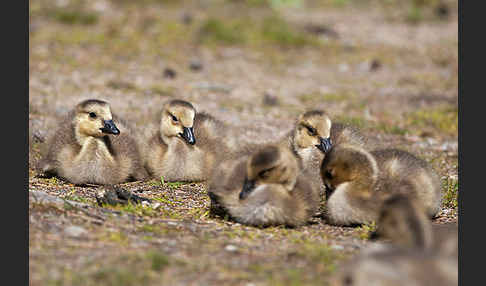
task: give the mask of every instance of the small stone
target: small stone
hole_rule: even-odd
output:
[[[421,138],[415,135],[408,135],[410,136],[406,136],[405,139],[411,142],[420,142],[421,140]]]
[[[203,69],[203,67],[202,63],[198,60],[192,60],[190,63],[189,68],[193,71],[199,71]]]
[[[342,250],[345,248],[343,246],[339,245],[332,245],[331,248],[335,250]]]
[[[181,18],[182,22],[187,25],[191,24],[193,22],[193,18],[192,14],[191,14],[187,12],[183,13],[183,14]]]
[[[441,3],[436,7],[435,12],[435,13],[439,18],[444,19],[448,18],[448,17],[450,14],[450,10],[448,6],[444,3]]]
[[[157,210],[161,205],[161,203],[157,202],[153,204],[152,208],[155,210]]]
[[[347,64],[343,63],[344,64],[340,64],[338,67],[339,71],[341,72],[345,72],[349,71],[349,66]]]
[[[163,74],[165,78],[169,78],[171,79],[176,77],[176,71],[171,68],[165,68],[163,72]]]
[[[66,228],[65,227],[64,232],[65,234],[70,237],[80,237],[80,236],[85,234],[86,232],[87,231],[83,228],[78,226],[70,226]]]
[[[265,92],[263,98],[263,104],[266,105],[271,106],[275,106],[279,104],[279,101],[277,96],[272,95],[268,92]]]
[[[333,29],[325,25],[321,24],[309,24],[304,27],[304,28],[306,31],[312,34],[319,35],[324,35],[330,38],[334,38],[335,39],[339,38],[339,36],[337,32]]]
[[[232,245],[227,245],[225,248],[226,251],[233,252],[237,251],[238,249],[236,246]]]
[[[434,135],[432,132],[428,131],[424,131],[422,132],[421,132],[420,136],[424,138],[429,137],[435,136]]]
[[[381,68],[382,64],[381,63],[378,59],[373,59],[370,64],[370,71],[375,71]]]
[[[37,130],[36,129],[33,133],[33,142],[39,143],[43,143],[45,141],[45,137],[43,133],[41,131]]]
[[[170,247],[173,247],[177,245],[177,241],[173,240],[170,240],[167,242]]]
[[[142,205],[143,207],[147,207],[151,205],[150,204],[148,201],[142,201]]]

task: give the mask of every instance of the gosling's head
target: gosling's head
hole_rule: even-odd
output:
[[[431,226],[425,211],[417,201],[402,194],[397,194],[384,201],[383,205],[381,209],[377,224],[377,230],[372,234],[371,239],[390,239],[392,243],[407,247],[428,247],[432,242],[432,233]]]
[[[321,177],[326,189],[326,198],[328,199],[339,185],[352,182],[355,183],[362,183],[365,188],[370,182],[376,180],[378,173],[378,169],[376,161],[370,153],[361,148],[349,145],[341,145],[332,149],[323,160],[321,166]]]
[[[84,136],[101,137],[110,134],[116,135],[120,134],[120,131],[114,123],[110,107],[108,103],[104,101],[93,99],[88,99],[76,105],[74,118],[76,133]]]
[[[298,161],[294,154],[285,148],[280,148],[274,145],[269,145],[253,154],[247,161],[247,173],[242,190],[239,196],[240,199],[244,199],[257,187],[262,184],[278,184],[283,185],[286,190],[291,191],[294,187],[297,179],[298,167]]]
[[[184,140],[187,144],[193,145],[196,143],[196,139],[194,135],[193,125],[196,111],[192,104],[186,101],[175,99],[177,100],[172,100],[164,104],[161,114],[160,125],[160,130],[162,135],[167,138],[180,138]]]
[[[326,153],[331,149],[332,145],[330,135],[332,123],[328,115],[324,111],[318,110],[312,110],[300,115],[298,118],[294,133],[294,141],[295,147],[303,149],[311,147],[316,147],[323,152]]]

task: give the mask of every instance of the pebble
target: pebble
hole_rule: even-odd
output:
[[[165,68],[163,72],[164,77],[167,78],[171,78],[171,79],[176,77],[176,71],[171,68]]]
[[[238,249],[236,246],[232,245],[227,245],[225,248],[226,251],[233,252],[237,251]]]
[[[177,241],[173,240],[170,240],[166,243],[171,247],[173,247],[177,245]]]
[[[68,236],[73,237],[78,237],[85,234],[86,232],[87,231],[83,228],[78,226],[70,226],[64,229],[64,233]]]
[[[338,250],[342,250],[345,248],[343,246],[339,245],[333,245],[332,244],[331,249]]]
[[[193,71],[198,71],[202,70],[203,67],[202,63],[198,60],[192,60],[190,63],[189,68]]]
[[[278,97],[273,95],[269,92],[265,92],[263,98],[263,104],[266,105],[271,106],[275,106],[279,104],[279,102]]]
[[[345,72],[349,71],[350,68],[349,65],[342,63],[344,64],[340,64],[338,67],[339,71],[341,72]]]
[[[152,207],[155,211],[156,210],[161,206],[161,203],[157,202],[153,204]]]

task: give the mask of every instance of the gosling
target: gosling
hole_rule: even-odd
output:
[[[330,151],[333,145],[347,144],[351,144],[363,147],[367,146],[367,140],[354,126],[346,125],[336,122],[332,122],[328,114],[321,110],[311,110],[299,115],[294,127],[282,140],[282,144],[286,145],[297,154],[302,161],[305,168],[309,167],[316,170],[319,170],[320,165],[326,153]]]
[[[416,198],[420,201],[429,216],[434,216],[439,210],[441,198],[440,191],[440,181],[437,174],[422,160],[404,151],[383,149],[369,152],[362,148],[350,145],[342,145],[334,148],[326,155],[321,166],[321,177],[326,189],[326,210],[328,221],[333,224],[340,225],[350,225],[368,223],[377,220],[379,211],[383,203],[390,195],[400,193]]]
[[[404,248],[436,251],[444,255],[449,255],[456,258],[458,254],[458,228],[456,224],[438,225],[432,225],[422,205],[416,200],[402,194],[398,194],[391,197],[384,202],[377,222],[378,228],[371,236],[371,240],[383,239],[388,240],[394,245]]]
[[[143,167],[138,146],[128,125],[112,113],[110,106],[107,102],[95,99],[89,99],[77,104],[74,109],[69,112],[67,116],[47,142],[47,150],[38,166],[41,176],[57,176],[77,185],[91,184],[110,185],[135,180],[142,180],[148,176]]]
[[[217,153],[224,154],[228,148],[222,142],[221,138],[225,133],[225,127],[223,123],[206,113],[197,113],[193,105],[186,101],[176,99],[168,101],[164,104],[160,113],[158,126],[158,130],[151,135],[144,147],[144,157],[145,167],[150,176],[157,179],[162,178],[167,181],[203,181],[208,179],[215,165],[218,158]]]
[[[285,225],[291,227],[303,226],[317,210],[319,203],[319,195],[318,190],[308,183],[308,174],[301,171],[302,167],[294,153],[287,148],[271,144],[263,147],[250,156],[243,157],[238,160],[227,160],[214,174],[210,182],[208,192],[211,199],[211,210],[216,206],[232,219],[242,224],[263,227],[275,225]]]
[[[365,286],[369,285],[382,286],[406,286],[413,285],[417,286],[440,285],[448,285],[446,286],[458,285],[458,259],[451,257],[445,257],[437,253],[415,249],[393,248],[359,255],[341,267],[339,271],[331,277],[330,285],[335,286]]]

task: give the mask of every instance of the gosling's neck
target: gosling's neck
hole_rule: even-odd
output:
[[[105,138],[103,138],[108,136],[98,137],[90,136],[85,134],[81,132],[80,131],[78,125],[77,127],[76,125],[74,134],[76,142],[82,147],[86,146],[91,142],[97,142],[105,144]]]
[[[159,139],[162,141],[160,142],[168,146],[173,146],[181,141],[180,139],[175,136],[169,136],[165,135],[162,129],[160,129],[159,132]],[[185,142],[181,142],[179,143],[183,143]]]
[[[101,137],[95,137],[86,135],[81,133],[76,129],[75,132],[75,138],[77,142],[80,146],[79,152],[76,157],[74,161],[80,160],[80,159],[90,155],[93,151],[93,146],[95,149],[97,154],[101,154],[105,158],[112,162],[114,162],[115,153],[113,149],[111,141],[108,135],[105,135]]]

